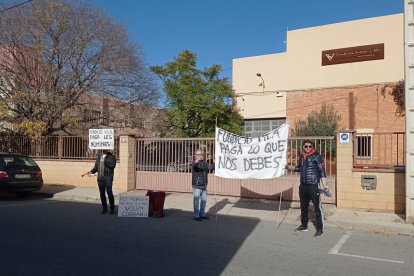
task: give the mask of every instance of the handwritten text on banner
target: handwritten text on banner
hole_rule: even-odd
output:
[[[242,137],[219,128],[216,128],[216,135],[215,139],[216,143],[215,156],[215,175],[226,178],[243,179],[253,178],[258,179],[267,179],[282,176],[284,172],[284,166],[286,163],[286,159],[288,132],[290,125],[287,123],[272,131],[257,137]]]

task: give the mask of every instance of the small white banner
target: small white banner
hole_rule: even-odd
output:
[[[149,196],[120,196],[119,200],[118,213],[118,217],[148,217],[149,200]]]
[[[96,149],[109,149],[113,150],[114,148],[114,129],[89,129],[89,149],[95,150]]]
[[[256,137],[242,137],[219,128],[216,128],[215,147],[215,175],[220,177],[238,179],[247,179],[251,178],[258,179],[268,179],[282,176],[284,173],[284,167],[286,163],[286,159],[289,124],[286,123],[276,129],[263,135]]]

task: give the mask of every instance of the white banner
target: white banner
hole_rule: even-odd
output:
[[[113,150],[114,148],[114,129],[89,129],[89,149],[109,149]]]
[[[259,179],[268,179],[282,176],[284,172],[284,166],[286,163],[286,159],[288,132],[290,125],[287,122],[277,129],[263,135],[254,138],[239,136],[216,127],[215,143],[216,141],[215,152],[215,175],[223,178],[244,179],[252,178]]]

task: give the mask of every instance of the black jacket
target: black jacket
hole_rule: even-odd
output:
[[[90,172],[92,174],[98,172],[98,180],[105,179],[113,179],[114,175],[114,169],[116,166],[116,159],[114,155],[112,153],[108,152],[105,157],[104,162],[104,166],[103,175],[99,174],[100,159],[102,155],[103,154],[98,154],[97,158],[96,158],[94,167],[93,168]]]
[[[321,178],[326,177],[322,156],[316,151],[311,154],[305,157],[303,153],[299,158],[298,165],[294,167],[296,172],[301,172],[300,177],[300,183],[307,185],[315,185],[319,184]]]
[[[193,163],[192,166],[192,186],[193,188],[202,189],[206,189],[208,184],[208,172],[214,170],[214,164],[209,164],[205,161],[199,161],[201,162]]]

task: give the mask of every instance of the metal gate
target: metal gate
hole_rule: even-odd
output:
[[[136,189],[153,190],[159,189],[174,192],[191,192],[191,166],[196,149],[202,149],[206,154],[206,162],[213,162],[214,158],[215,146],[214,138],[137,138],[136,143]],[[209,193],[214,194],[263,199],[279,199],[282,194],[282,200],[291,201],[298,201],[299,173],[289,172],[284,176],[272,179],[229,179],[217,177],[212,172],[209,176]],[[326,203],[336,203],[336,142],[335,137],[296,137],[288,139],[288,163],[295,165],[300,152],[303,140],[308,139],[314,141],[316,148],[324,157],[329,186],[332,192],[332,197],[322,199]]]

